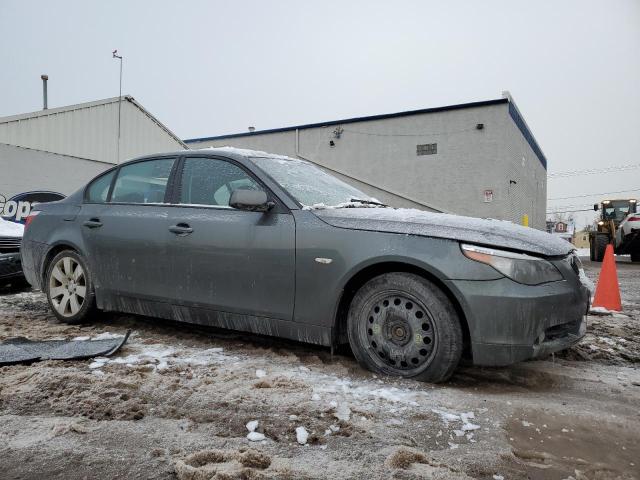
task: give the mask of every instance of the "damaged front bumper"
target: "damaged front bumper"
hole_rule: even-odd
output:
[[[542,340],[538,339],[531,344],[527,345],[472,342],[473,365],[484,366],[504,366],[530,359],[545,357],[553,353],[567,349],[576,344],[583,338],[586,332],[586,315],[578,320],[546,329],[550,330],[559,327],[566,331],[564,335],[551,338],[544,332]]]
[[[542,357],[570,347],[580,341],[586,332],[586,316],[589,307],[590,291],[581,281],[580,277],[568,262],[560,260],[554,263],[562,273],[564,280],[535,286],[521,285],[507,278],[485,281],[452,281],[463,300],[463,307],[468,323],[473,364],[481,366],[504,366],[528,359]]]

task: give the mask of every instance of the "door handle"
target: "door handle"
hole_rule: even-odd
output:
[[[89,228],[92,229],[101,227],[103,225],[98,218],[92,218],[82,224],[84,225],[84,226]]]
[[[189,234],[193,232],[193,228],[191,228],[188,224],[184,223],[180,223],[171,227],[170,226],[169,231],[178,235],[184,236]]]

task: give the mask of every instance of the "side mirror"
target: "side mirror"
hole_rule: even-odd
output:
[[[256,190],[238,189],[233,191],[230,198],[229,205],[233,208],[241,210],[261,212],[266,212],[270,210],[275,206],[274,202],[269,201],[266,192],[262,190]]]
[[[594,208],[593,206],[594,211],[598,211],[599,209],[599,204],[594,204]]]

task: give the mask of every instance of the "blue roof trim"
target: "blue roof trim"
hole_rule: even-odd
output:
[[[547,161],[532,133],[529,129],[516,106],[513,102],[509,102],[509,113],[514,122],[534,152],[545,169],[547,171]]]
[[[306,124],[295,126],[241,133],[216,136],[188,139],[183,140],[186,144],[196,142],[244,137],[265,134],[275,133],[314,128],[358,122],[378,120],[392,118],[429,113],[435,113],[445,111],[488,106],[501,104],[509,102],[507,98],[499,99],[461,104],[417,110],[406,111],[395,113],[352,118],[318,123]]]

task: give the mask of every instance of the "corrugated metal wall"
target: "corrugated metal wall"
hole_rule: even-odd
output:
[[[112,166],[112,164],[22,148],[22,147],[0,144],[0,195],[6,199],[20,193],[36,190],[49,190],[68,195],[80,188],[95,176]]]
[[[50,113],[38,112],[32,116],[8,117],[4,123],[0,118],[0,142],[40,150],[106,162],[114,163],[143,155],[184,149],[181,143],[133,103],[123,97],[121,121],[120,158],[117,158],[118,136],[118,101],[104,103],[95,102],[72,109],[53,109]]]

